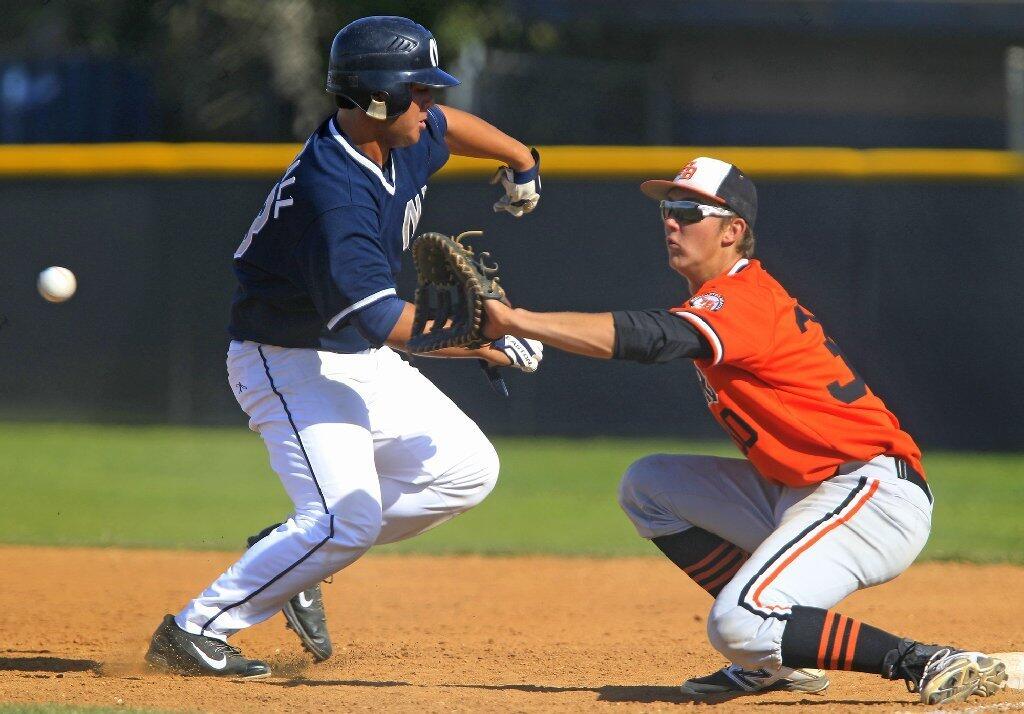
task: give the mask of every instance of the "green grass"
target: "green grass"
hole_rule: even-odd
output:
[[[120,545],[137,547],[240,548],[245,536],[287,515],[291,507],[269,466],[260,439],[244,429],[0,424],[0,451],[5,457],[0,469],[0,542],[34,544]],[[484,504],[454,521],[414,539],[380,549],[384,552],[448,553],[473,552],[493,554],[548,553],[583,555],[652,555],[652,546],[638,538],[614,500],[619,476],[630,462],[644,454],[661,451],[735,455],[732,445],[675,441],[524,439],[496,439],[503,466],[500,484]],[[1024,455],[930,453],[925,461],[938,498],[933,533],[926,558],[1024,562]]]

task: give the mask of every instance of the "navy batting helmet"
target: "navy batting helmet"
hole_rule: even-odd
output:
[[[406,18],[394,16],[371,16],[354,21],[339,31],[332,42],[326,88],[328,92],[347,99],[375,119],[382,120],[402,114],[409,108],[412,99],[409,84],[419,84],[436,87],[456,86],[460,81],[438,67],[438,51],[435,39],[426,28]]]

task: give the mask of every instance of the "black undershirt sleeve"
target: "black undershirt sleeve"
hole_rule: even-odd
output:
[[[644,363],[661,363],[680,358],[710,358],[713,352],[706,340],[690,323],[666,310],[648,310],[644,311],[618,311],[612,313],[615,332],[615,344],[612,357],[616,359],[628,360]]]

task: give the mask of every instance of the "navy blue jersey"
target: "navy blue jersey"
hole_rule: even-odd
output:
[[[286,347],[312,348],[345,353],[361,351],[371,346],[350,320],[360,310],[395,295],[395,278],[420,216],[428,177],[442,167],[450,155],[444,140],[447,126],[443,112],[431,106],[420,140],[412,146],[392,149],[383,169],[360,152],[340,130],[333,115],[317,129],[271,191],[234,256],[234,270],[239,282],[232,306],[229,333],[233,338]]]

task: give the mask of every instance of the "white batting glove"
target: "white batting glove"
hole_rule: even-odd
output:
[[[538,341],[526,338],[520,338],[510,335],[506,335],[492,342],[491,346],[495,349],[500,350],[512,361],[509,366],[527,373],[532,373],[537,371],[543,358],[543,344]]]
[[[540,198],[541,183],[539,173],[539,155],[536,149],[530,149],[535,161],[533,168],[521,172],[515,171],[507,166],[500,167],[490,182],[495,184],[500,182],[506,194],[494,204],[493,208],[495,212],[505,211],[517,218],[534,210]]]

